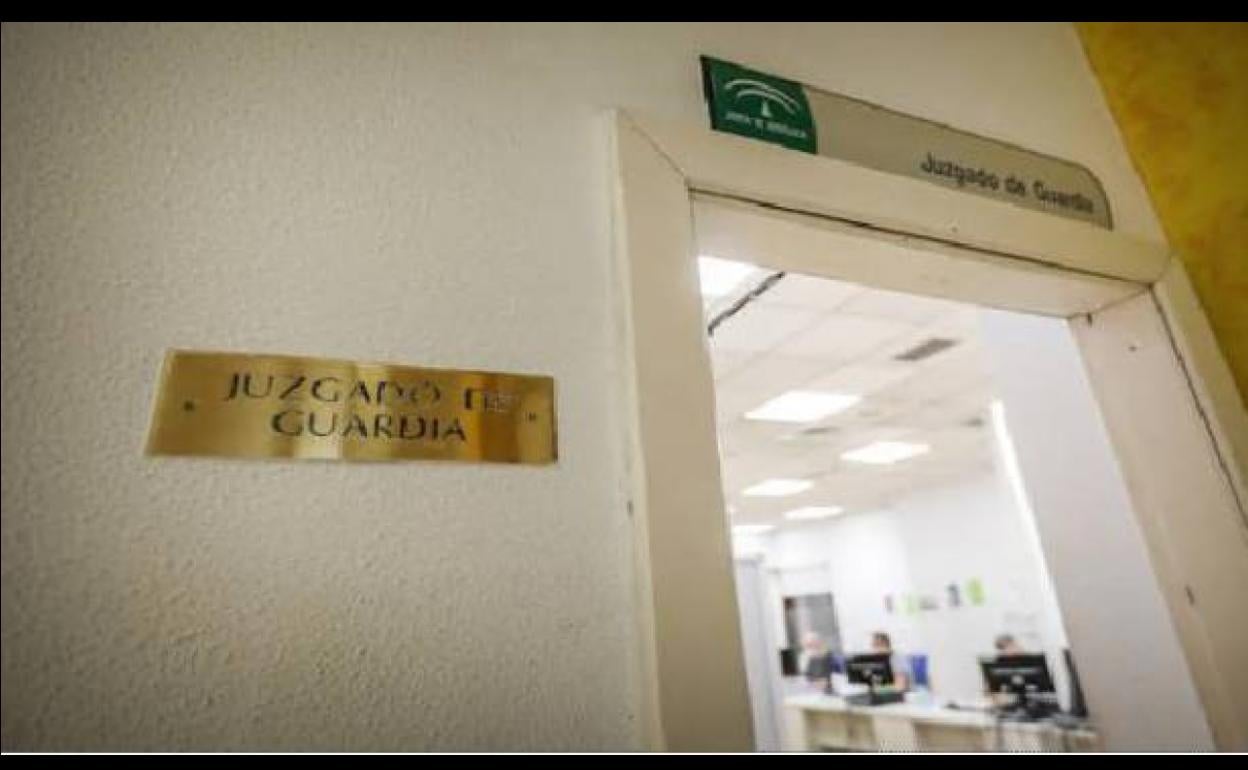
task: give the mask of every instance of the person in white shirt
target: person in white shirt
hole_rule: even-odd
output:
[[[803,649],[800,660],[800,668],[807,680],[813,682],[824,682],[831,676],[832,660],[832,655],[826,644],[820,635],[813,631],[808,631],[803,635],[802,642]]]

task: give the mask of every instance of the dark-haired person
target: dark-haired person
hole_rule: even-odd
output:
[[[886,632],[878,631],[872,634],[871,645],[872,652],[879,653],[885,653],[890,655],[890,664],[894,676],[893,687],[900,691],[906,691],[910,689],[912,678],[910,667],[906,656],[898,654],[893,650],[890,637]]]
[[[1003,657],[1026,654],[1026,650],[1020,645],[1011,633],[1001,633],[994,638],[994,646],[998,657]],[[1014,697],[1008,694],[992,692],[985,687],[985,693],[996,707],[1001,708],[1011,705],[1014,701]]]
[[[1025,654],[1025,650],[1019,644],[1013,635],[1008,633],[1002,633],[997,636],[994,641],[994,646],[999,656],[1019,655]]]

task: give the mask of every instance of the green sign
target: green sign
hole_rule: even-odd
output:
[[[966,592],[971,603],[978,606],[984,604],[985,597],[982,582],[977,578],[973,578],[967,582]]]
[[[712,128],[847,162],[888,173],[910,177],[963,193],[986,197],[1036,211],[1112,228],[1109,201],[1098,179],[1083,166],[856,99],[758,72],[732,63],[704,56],[701,63]]]
[[[713,129],[763,140],[810,153],[816,153],[816,139],[814,122],[804,89],[800,84],[709,57],[702,57],[703,75]]]

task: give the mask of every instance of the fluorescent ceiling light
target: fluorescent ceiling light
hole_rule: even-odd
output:
[[[787,392],[766,402],[759,407],[745,414],[746,419],[798,423],[813,422],[852,406],[861,400],[861,396],[829,392],[796,390]]]
[[[699,256],[698,261],[701,290],[703,297],[716,297],[729,293],[747,277],[756,271],[754,265],[706,256]]]
[[[743,490],[743,495],[755,497],[775,497],[793,495],[804,491],[813,486],[813,482],[807,480],[793,479],[778,479],[768,479]]]
[[[843,512],[843,508],[836,506],[815,506],[799,508],[785,513],[785,518],[789,520],[810,520],[830,517],[839,514]]]
[[[891,464],[923,454],[930,450],[930,446],[925,444],[889,441],[878,441],[860,448],[841,454],[842,459],[856,462],[872,464]]]
[[[733,527],[733,535],[761,535],[773,529],[775,525],[757,524],[751,525],[737,525]]]

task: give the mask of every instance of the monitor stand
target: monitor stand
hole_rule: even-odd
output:
[[[849,696],[845,699],[852,705],[878,706],[904,702],[904,693],[894,690],[880,691],[875,684],[871,683],[867,692]]]
[[[1002,719],[1018,722],[1034,722],[1046,720],[1058,715],[1061,710],[1049,699],[1029,693],[1016,694],[1017,702],[1000,709],[999,713]]]

